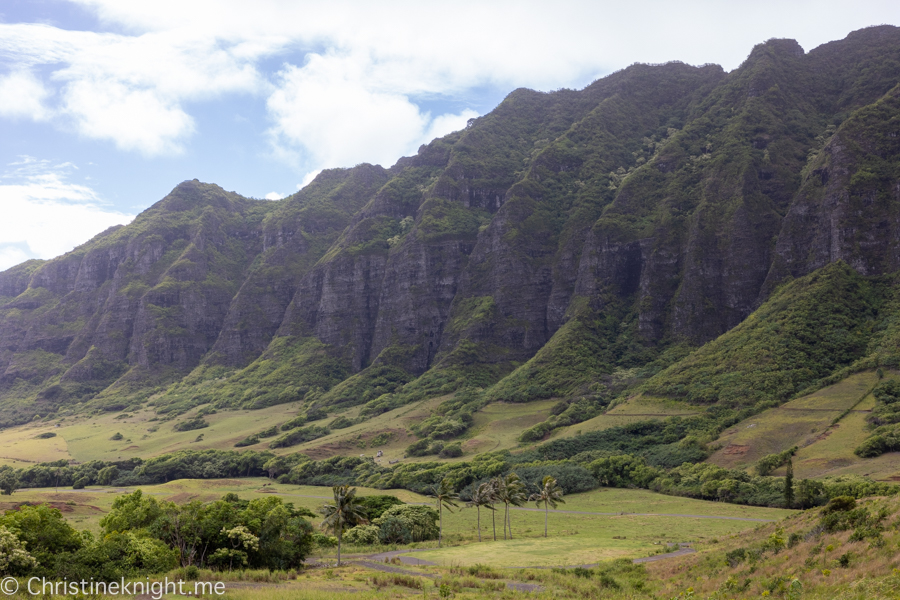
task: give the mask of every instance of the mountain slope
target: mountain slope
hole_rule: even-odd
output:
[[[116,410],[148,402],[159,412],[178,415],[199,404],[248,409],[301,400],[310,414],[364,403],[363,417],[418,399],[459,392],[461,400],[443,409],[448,419],[462,419],[483,402],[585,397],[596,407],[646,381],[647,392],[726,407],[780,401],[827,377],[896,360],[900,307],[892,274],[900,269],[898,240],[900,29],[881,25],[806,52],[794,40],[771,40],[754,48],[742,66],[727,74],[718,66],[634,65],[576,91],[513,91],[495,110],[387,168],[369,165],[325,171],[303,190],[277,203],[252,200],[197,181],[185,182],[126,227],[113,229],[53,261],[31,261],[0,274],[0,425],[22,422],[58,410]]]

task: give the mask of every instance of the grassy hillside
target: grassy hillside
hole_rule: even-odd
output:
[[[781,402],[807,387],[865,356],[872,331],[886,292],[883,284],[864,278],[846,264],[838,262],[784,286],[741,324],[650,379],[641,389],[648,394],[681,399],[698,404],[719,403],[733,408],[768,401]]]
[[[745,419],[722,433],[714,444],[721,447],[709,457],[709,462],[727,468],[752,468],[763,456],[783,452],[795,446],[799,447],[793,458],[794,475],[800,478],[816,478],[825,476],[858,475],[886,481],[897,481],[900,474],[900,455],[890,453],[874,458],[861,458],[853,452],[872,433],[867,420],[875,405],[875,399],[871,393],[876,384],[900,378],[896,372],[888,372],[880,379],[875,371],[866,371],[849,376],[840,382]],[[782,467],[776,474],[785,473]]]

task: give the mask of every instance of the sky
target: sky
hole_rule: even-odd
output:
[[[64,253],[114,224],[125,224],[184,180],[197,178],[249,197],[277,200],[300,189],[323,168],[350,167],[365,161],[387,167],[431,139],[464,127],[468,119],[490,112],[512,89],[580,89],[599,78],[634,63],[718,63],[729,71],[739,66],[755,44],[771,38],[794,38],[807,50],[869,25],[900,24],[900,2],[892,1],[766,0],[726,2],[722,0],[606,2],[602,0],[409,2],[403,1],[197,0],[0,0],[0,272],[29,258],[49,259]]]

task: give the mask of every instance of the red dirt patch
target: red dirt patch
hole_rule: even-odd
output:
[[[839,427],[839,424],[836,424],[829,427],[825,430],[817,435],[807,440],[803,443],[803,447],[806,447],[823,440],[832,434],[835,428]]]
[[[139,446],[135,445],[133,445],[122,449],[125,450],[130,450],[139,449]]]
[[[750,447],[749,445],[730,444],[724,449],[723,454],[728,455],[736,455],[743,456],[749,451]]]

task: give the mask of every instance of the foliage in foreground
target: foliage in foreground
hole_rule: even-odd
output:
[[[304,517],[314,516],[308,510],[295,508],[274,496],[244,502],[232,493],[210,504],[195,501],[180,505],[170,502],[161,502],[138,491],[116,498],[110,511],[100,522],[103,531],[96,536],[86,531],[78,532],[67,523],[59,510],[46,505],[19,507],[0,516],[0,544],[9,558],[0,561],[0,574],[109,581],[121,578],[167,572],[177,566],[198,568],[203,567],[227,570],[248,568],[282,570],[300,567],[312,548],[312,527]]]

